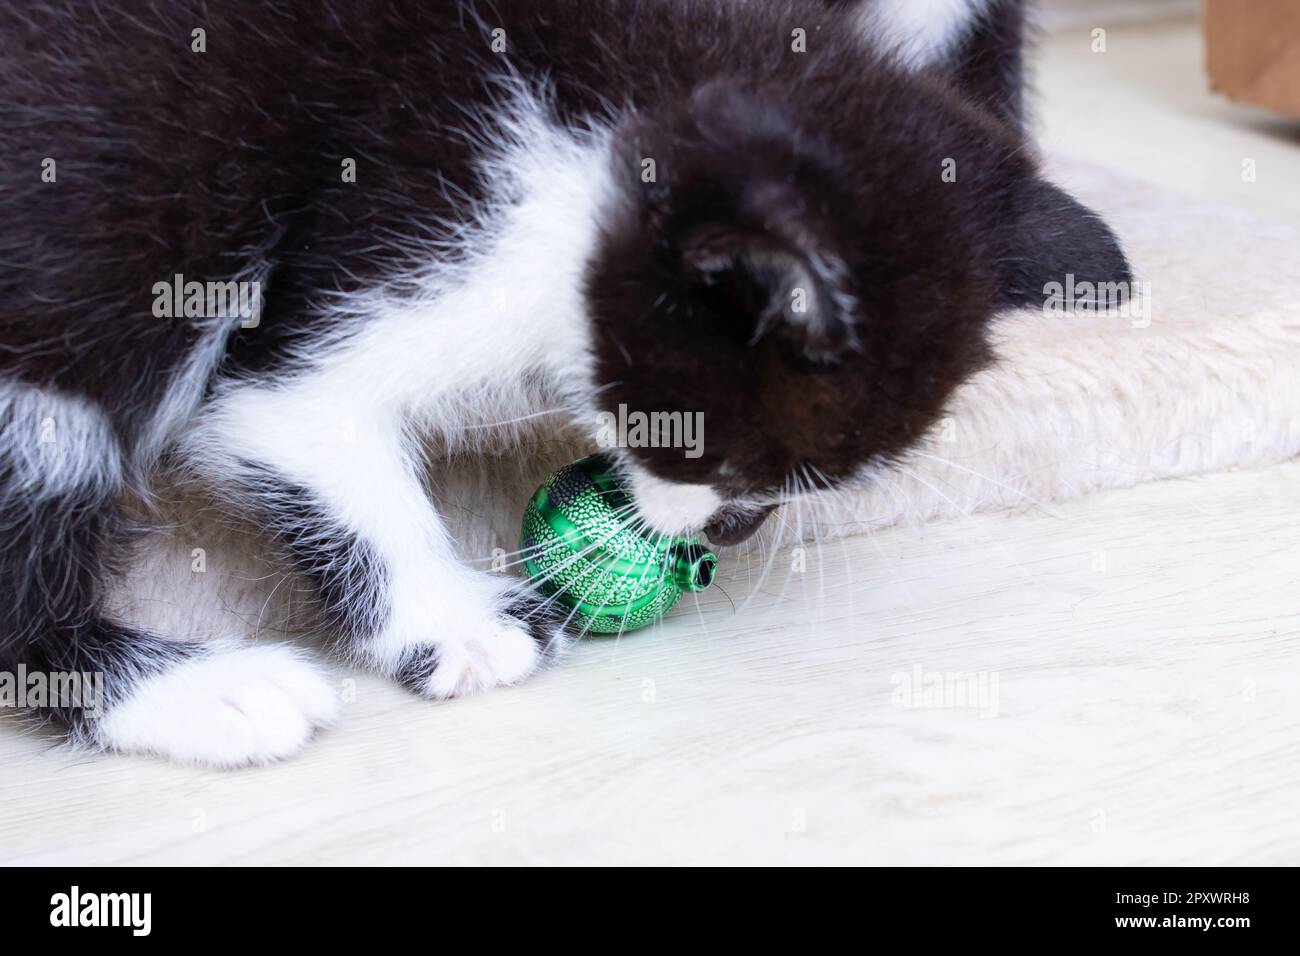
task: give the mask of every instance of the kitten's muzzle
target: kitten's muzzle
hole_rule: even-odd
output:
[[[720,546],[733,546],[744,542],[754,535],[775,508],[770,505],[759,509],[747,508],[724,509],[716,514],[705,528],[704,533],[712,544]]]

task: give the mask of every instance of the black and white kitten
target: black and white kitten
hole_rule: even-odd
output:
[[[0,586],[0,671],[103,672],[106,711],[94,721],[72,706],[43,711],[89,743],[219,766],[290,755],[335,713],[334,693],[313,662],[283,646],[184,643],[130,629],[101,612],[103,589],[129,542],[119,499],[165,468],[198,476],[263,526],[317,587],[354,658],[435,699],[522,680],[561,638],[525,591],[462,565],[421,479],[419,435],[434,432],[453,444],[484,426],[560,406],[594,434],[605,410],[703,412],[708,432],[699,458],[666,448],[621,449],[617,458],[649,527],[736,541],[751,532],[801,472],[838,485],[885,465],[932,426],[953,388],[989,360],[984,331],[999,309],[1042,301],[1044,284],[1063,276],[1123,282],[1128,268],[1114,237],[1096,217],[1042,179],[1020,129],[1020,0],[308,0],[272,5],[261,0],[32,0],[0,8]],[[224,281],[253,290],[243,312],[213,304]],[[159,296],[173,283],[204,283],[200,298]]]

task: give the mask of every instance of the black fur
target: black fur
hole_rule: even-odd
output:
[[[662,478],[720,486],[728,497],[773,496],[802,465],[831,483],[851,476],[869,461],[886,462],[913,444],[936,420],[953,388],[989,361],[984,330],[998,308],[1042,302],[1044,285],[1067,274],[1127,282],[1128,268],[1114,236],[1093,214],[1039,177],[1033,153],[1016,126],[975,107],[968,93],[939,82],[936,74],[908,76],[886,61],[867,59],[855,36],[822,30],[810,64],[783,44],[758,45],[720,30],[700,33],[698,57],[728,64],[728,76],[698,81],[707,68],[675,70],[680,87],[648,104],[623,138],[627,200],[591,273],[600,366],[608,407],[702,410],[709,434],[702,457],[690,460],[671,448],[636,448],[631,453]],[[857,303],[857,314],[844,315],[834,297],[814,295],[822,312],[765,332],[803,264],[828,256],[846,265],[841,290]],[[639,156],[656,157],[660,180],[647,186],[636,176]],[[700,274],[701,243],[724,268]],[[940,177],[946,160],[955,162],[956,182]]]
[[[31,673],[104,676],[102,701],[49,701],[49,706],[31,713],[39,719],[58,723],[85,740],[92,736],[85,706],[111,707],[123,697],[132,682],[159,672],[202,651],[198,646],[158,638],[105,619],[98,612],[106,582],[118,569],[129,530],[111,501],[106,500],[103,492],[88,489],[60,494],[42,493],[17,483],[13,468],[14,449],[0,448],[0,581],[4,603],[0,637],[0,673],[16,674],[21,664]],[[6,424],[0,412],[0,435]]]
[[[333,633],[358,638],[371,636],[387,612],[388,583],[392,572],[375,550],[336,520],[327,507],[315,501],[310,490],[255,463],[243,462],[225,491],[229,501],[236,501],[241,512],[277,543],[296,569],[314,586],[318,602]]]
[[[949,70],[957,87],[975,102],[1017,127],[1022,126],[1025,119],[1023,64],[1026,29],[1024,3],[1020,0],[990,0],[990,6],[984,14],[977,18],[971,30],[961,39]]]
[[[167,442],[145,440],[203,340],[226,339],[219,361],[194,385],[194,400],[221,378],[284,374],[332,326],[329,297],[369,288],[417,266],[420,242],[451,240],[489,190],[477,165],[484,145],[463,134],[467,116],[493,107],[502,71],[553,89],[555,118],[567,125],[613,120],[623,198],[588,277],[600,381],[609,406],[704,411],[710,436],[698,461],[657,449],[635,450],[653,472],[679,480],[714,482],[730,496],[771,492],[800,466],[835,480],[908,447],[932,424],[953,388],[988,360],[985,325],[1000,306],[1027,302],[1063,272],[1122,281],[1128,268],[1109,230],[1079,205],[1042,181],[1018,126],[1020,4],[1006,0],[963,41],[954,63],[915,77],[870,52],[839,4],[813,0],[658,0],[297,0],[288,4],[258,0],[34,0],[0,8],[0,381],[52,389],[102,408],[114,439],[103,448],[107,472],[146,480]],[[125,534],[114,487],[65,492],[31,487],[17,443],[28,440],[0,420],[0,587],[16,604],[0,626],[0,666],[95,663],[125,687],[131,640],[163,664],[171,653],[102,619],[102,587]],[[330,517],[272,476],[270,493],[249,503],[318,582],[335,614],[376,603],[385,570],[357,553],[322,554]],[[257,275],[269,293],[257,328],[227,329],[208,320],[154,318],[151,287],[176,273],[212,280]],[[812,311],[791,315],[784,297],[809,292]],[[641,158],[657,160],[658,181],[641,182]],[[492,52],[489,30],[506,30],[508,52]],[[791,51],[793,28],[808,31],[808,53]],[[357,159],[357,184],[341,181],[341,161]],[[57,161],[57,182],[40,181],[44,158]],[[206,53],[191,52],[193,29],[206,30]],[[943,160],[956,160],[957,183],[941,181]],[[432,663],[408,662],[412,682]]]
[[[969,100],[1017,127],[1024,123],[1024,82],[1023,61],[1027,30],[1025,10],[1026,0],[988,0],[988,7],[981,10],[958,38],[954,49],[934,69],[934,73]],[[854,11],[870,6],[873,0],[825,0],[832,9]]]

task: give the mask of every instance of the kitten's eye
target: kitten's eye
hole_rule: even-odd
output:
[[[790,239],[774,228],[763,229],[717,224],[695,227],[683,237],[680,263],[687,279],[695,285],[729,297],[728,310],[745,318],[749,326],[747,338],[751,347],[776,330],[791,343],[796,353],[819,365],[833,365],[846,350],[856,347],[854,327],[861,304],[850,282],[850,270],[840,257],[816,248],[803,248],[811,242],[801,233]]]
[[[698,282],[708,287],[714,287],[722,283],[738,264],[731,258],[711,250],[688,250],[682,254],[682,262],[688,273]]]

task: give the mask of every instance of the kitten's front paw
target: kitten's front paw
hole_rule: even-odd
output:
[[[93,724],[92,736],[101,747],[118,751],[156,754],[180,763],[231,768],[275,761],[296,754],[318,730],[334,721],[340,702],[326,678],[299,651],[286,646],[217,644],[205,649],[203,654],[139,681],[126,699],[114,705]]]
[[[396,677],[406,686],[425,697],[440,699],[463,696],[522,681],[538,669],[543,655],[531,631],[521,620],[505,615],[454,640],[444,640],[435,645],[418,646],[410,649],[397,671]]]

